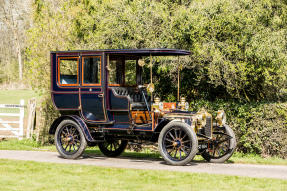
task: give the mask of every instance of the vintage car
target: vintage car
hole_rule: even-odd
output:
[[[190,111],[189,106],[184,97],[180,97],[179,76],[178,80],[178,101],[170,103],[162,101],[155,95],[152,68],[164,58],[178,58],[180,63],[180,57],[190,55],[190,51],[173,49],[132,49],[130,50],[103,50],[55,51],[51,52],[51,95],[54,105],[61,114],[51,125],[49,133],[54,135],[56,147],[61,156],[68,159],[75,159],[81,156],[86,147],[98,145],[102,153],[109,157],[116,157],[124,151],[128,144],[158,144],[158,148],[162,157],[168,164],[177,165],[184,165],[192,161],[196,154],[202,155],[208,162],[224,162],[232,155],[236,146],[236,139],[233,131],[226,123],[226,117],[223,110],[219,110],[216,117],[213,121],[212,115],[203,109],[197,112]],[[143,75],[145,70],[145,80]],[[143,82],[148,79],[148,83]]]

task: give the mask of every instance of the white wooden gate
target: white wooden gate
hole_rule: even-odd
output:
[[[20,140],[23,139],[24,133],[24,100],[20,100],[20,105],[10,104],[0,104],[0,137],[12,137],[20,139]],[[17,120],[14,119],[19,119]]]

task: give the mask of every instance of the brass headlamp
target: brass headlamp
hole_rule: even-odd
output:
[[[200,112],[198,113],[192,117],[193,125],[193,129],[194,127],[196,132],[200,129],[206,125],[206,114],[204,112]]]
[[[186,98],[185,97],[181,97],[180,100],[179,104],[178,105],[181,110],[188,110],[189,109],[189,105],[187,101],[186,103]]]
[[[217,115],[215,119],[216,119],[217,123],[218,126],[222,126],[226,124],[226,115],[224,111],[225,110],[218,110]]]
[[[161,98],[157,97],[154,99],[154,103],[152,105],[152,110],[156,112],[158,112],[163,109],[162,104],[162,102],[160,102],[160,99]]]

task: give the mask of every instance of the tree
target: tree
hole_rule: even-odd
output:
[[[182,88],[181,92],[190,98],[205,98],[209,99],[224,98],[232,98],[249,101],[266,99],[271,100],[285,99],[287,86],[287,41],[286,37],[287,31],[287,6],[284,0],[222,0],[200,1],[170,0],[105,0],[99,1],[87,0],[83,1],[73,0],[66,1],[60,0],[38,0],[34,2],[34,25],[29,32],[29,44],[28,64],[33,74],[40,74],[32,82],[36,88],[48,88],[49,76],[46,71],[49,61],[48,51],[55,50],[91,49],[168,48],[177,48],[191,50],[191,55],[185,59],[183,65]],[[168,69],[169,78],[174,79],[176,64],[171,67],[163,66]],[[169,79],[161,82],[161,86],[170,86],[174,88]],[[160,67],[157,75],[164,75]],[[41,74],[40,68],[46,73]]]
[[[24,44],[24,35],[25,27],[27,19],[27,12],[25,9],[25,3],[26,3],[30,2],[28,1],[0,0],[0,22],[2,22],[3,26],[3,30],[7,31],[6,32],[4,36],[3,34],[2,37],[7,42],[6,38],[10,40],[5,45],[4,49],[11,49],[14,51],[8,51],[9,53],[11,52],[15,52],[15,57],[17,58],[18,62],[18,70],[19,74],[18,75],[20,82],[23,78],[23,64],[22,51]],[[7,58],[13,56],[8,54],[4,56],[7,61],[10,61],[10,58]]]

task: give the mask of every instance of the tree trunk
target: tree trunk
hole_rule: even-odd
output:
[[[16,6],[14,1],[5,1],[1,0],[0,3],[0,8],[2,8],[3,16],[4,17],[0,17],[0,18],[7,26],[12,32],[13,43],[15,48],[18,61],[19,73],[19,80],[22,81],[23,77],[23,68],[21,50],[21,44],[20,29],[17,17],[13,16],[13,10],[17,12],[18,12],[15,7],[18,7]]]
[[[22,81],[23,77],[23,72],[22,61],[21,48],[18,42],[16,42],[17,46],[16,44],[17,48],[17,55],[18,59],[19,71],[19,80]]]

